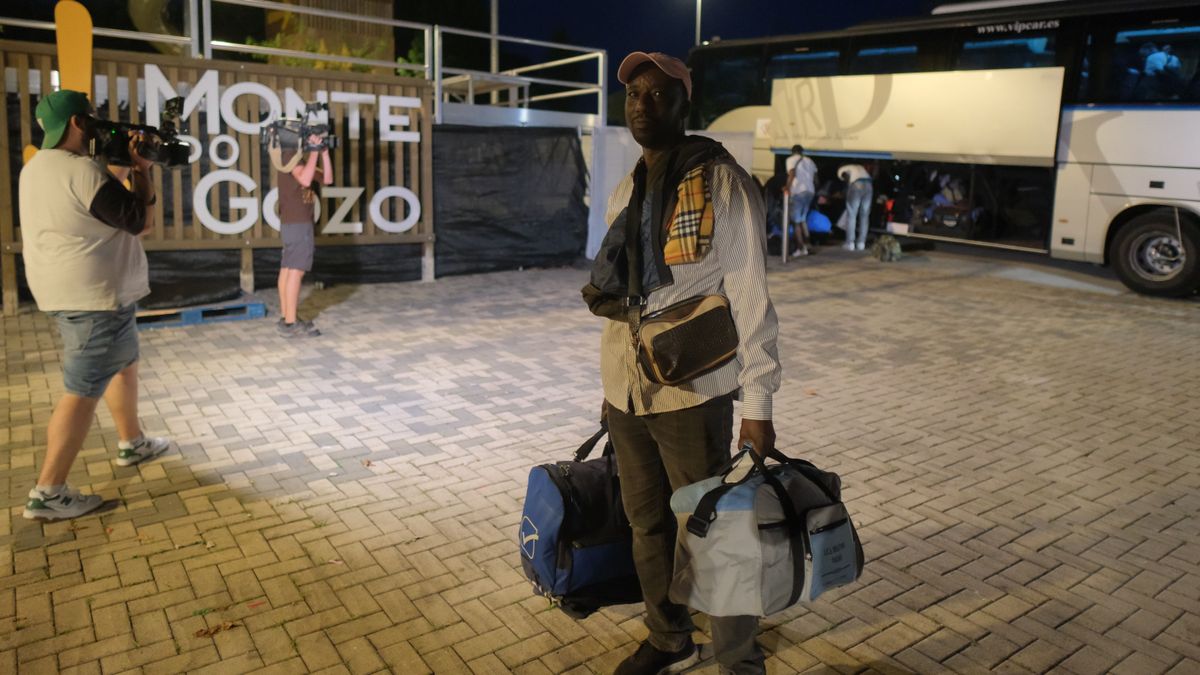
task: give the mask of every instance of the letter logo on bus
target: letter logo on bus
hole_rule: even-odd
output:
[[[838,105],[834,85],[834,78],[804,78],[785,82],[784,96],[791,113],[789,121],[795,132],[803,139],[841,139],[868,128],[881,118],[891,98],[893,89],[893,77],[890,73],[870,76],[854,76],[873,78],[872,89],[867,110],[857,122],[844,125]]]

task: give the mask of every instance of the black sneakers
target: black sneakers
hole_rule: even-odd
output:
[[[291,338],[298,337],[316,337],[321,335],[321,331],[314,326],[312,321],[298,320],[294,323],[288,325],[281,317],[276,324],[276,329],[279,334],[285,337]]]
[[[614,672],[614,675],[659,675],[665,673],[678,673],[696,664],[699,660],[699,652],[690,637],[683,648],[675,652],[665,652],[658,649],[648,642],[643,642],[635,653],[620,663]]]

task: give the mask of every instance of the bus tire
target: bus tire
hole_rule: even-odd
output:
[[[1180,297],[1189,295],[1200,288],[1200,228],[1190,216],[1181,214],[1178,230],[1173,209],[1163,208],[1136,216],[1117,232],[1112,243],[1110,258],[1117,276],[1129,288],[1140,293],[1162,297]]]

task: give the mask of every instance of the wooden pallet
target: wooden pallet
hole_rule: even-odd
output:
[[[138,310],[137,315],[137,325],[140,330],[159,328],[176,327],[222,322],[262,318],[267,315],[265,304],[253,296],[244,294],[241,298],[225,302],[179,308],[152,310]]]

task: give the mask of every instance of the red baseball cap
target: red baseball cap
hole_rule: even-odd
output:
[[[646,62],[651,62],[667,75],[682,82],[685,88],[688,100],[690,100],[692,89],[692,83],[690,73],[685,63],[679,59],[660,52],[647,52],[635,51],[626,56],[618,68],[617,79],[622,84],[627,84],[630,77],[635,69]]]

